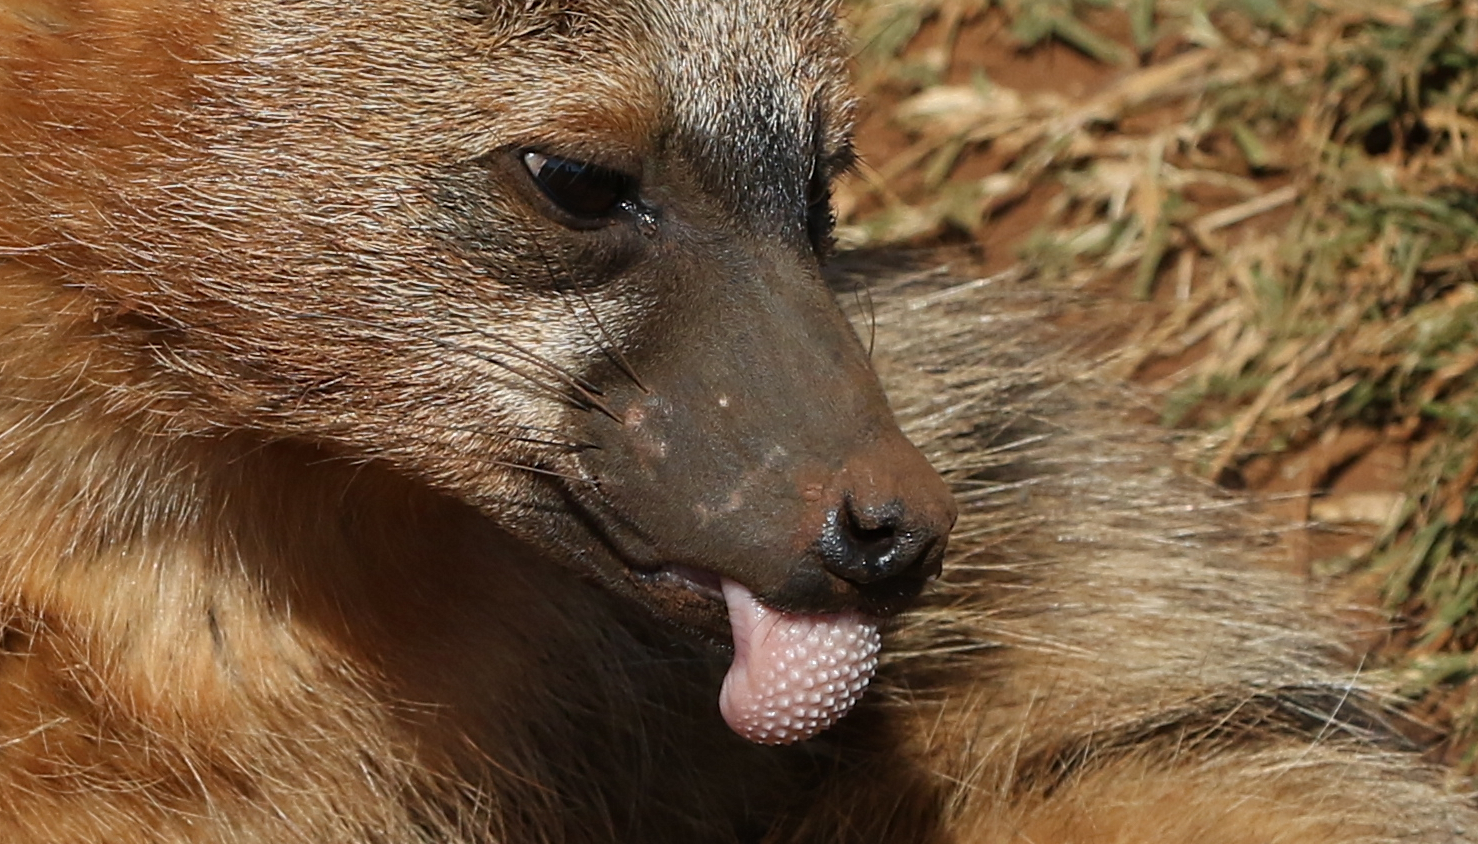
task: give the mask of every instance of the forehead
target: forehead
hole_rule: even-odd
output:
[[[664,5],[673,10],[662,36],[661,89],[668,101],[675,139],[717,173],[744,174],[759,185],[804,185],[815,156],[838,146],[848,118],[843,53],[830,8],[818,3],[740,2],[706,3],[701,0],[680,0]]]
[[[844,144],[851,120],[844,44],[831,3],[800,0],[609,0],[602,2],[570,2],[543,6],[536,21],[504,14],[502,22],[535,36],[524,35],[521,62],[547,85],[551,60],[562,68],[558,95],[544,102],[553,113],[544,125],[568,129],[567,138],[586,134],[592,148],[611,143],[644,155],[658,149],[676,152],[711,192],[744,202],[749,210],[794,211],[816,157],[836,153]]]
[[[673,115],[691,127],[721,133],[732,128],[727,119],[736,112],[769,111],[775,120],[792,120],[810,111],[839,87],[842,75],[840,39],[828,4],[772,0],[717,2],[701,0],[663,0],[647,4],[651,11],[648,46]]]

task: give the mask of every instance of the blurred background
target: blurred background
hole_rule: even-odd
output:
[[[1376,609],[1363,669],[1395,684],[1415,712],[1446,735],[1432,754],[1470,777],[1478,770],[1478,277],[1478,0],[847,0],[863,104],[857,138],[863,163],[836,193],[841,247],[920,247],[949,261],[952,272],[1057,288],[1061,305],[1053,316],[1091,357],[1095,377],[1129,380],[1149,420],[1172,429],[1190,471],[1254,495],[1281,526],[1274,561],[1310,578],[1342,606]]]

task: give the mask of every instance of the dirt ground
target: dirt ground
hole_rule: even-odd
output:
[[[1263,456],[1225,472],[1218,480],[1228,487],[1252,493],[1275,518],[1308,527],[1288,538],[1294,563],[1304,566],[1357,551],[1374,535],[1373,516],[1400,495],[1406,469],[1422,444],[1415,432],[1343,429],[1275,457]],[[996,84],[1022,91],[1051,93],[1081,101],[1110,86],[1126,70],[1099,62],[1056,39],[1023,50],[1009,32],[1003,14],[993,10],[960,26],[946,83],[961,84],[981,70]],[[1110,276],[1076,292],[1057,320],[1067,330],[1094,338],[1100,350],[1133,341],[1136,327],[1162,319],[1175,307],[1173,286],[1159,283],[1149,302],[1130,297],[1123,278]],[[1031,191],[986,220],[981,235],[970,239],[954,234],[919,241],[918,246],[949,244],[958,272],[990,275],[1015,264],[1027,237],[1045,224],[1045,213],[1054,195],[1051,184]],[[907,91],[882,86],[863,102],[856,142],[865,167],[894,160],[909,149],[912,139],[888,119]],[[1176,373],[1195,363],[1207,350],[1202,342],[1173,357],[1151,357],[1125,374],[1148,396],[1163,394]],[[964,152],[953,173],[964,178],[987,176],[1001,165],[987,150]],[[1124,14],[1107,9],[1093,13],[1088,19],[1128,50],[1133,50]],[[1287,224],[1289,211],[1281,209],[1244,223],[1244,231],[1272,232]],[[937,46],[939,21],[929,21],[920,32],[915,48],[926,51]],[[1209,208],[1231,205],[1238,197],[1206,191],[1197,197]],[[1285,183],[1282,176],[1245,175],[1274,189]],[[1130,134],[1155,128],[1153,115],[1137,126],[1119,128]],[[869,210],[864,202],[856,213]]]
[[[1411,639],[1399,621],[1381,623],[1379,583],[1351,571],[1401,507],[1408,470],[1428,446],[1422,429],[1347,426],[1312,434],[1280,452],[1221,467],[1215,474],[1222,485],[1248,493],[1279,528],[1281,547],[1269,560],[1326,589],[1337,605],[1372,608],[1362,620],[1373,628],[1368,642],[1377,663],[1383,650],[1408,647]],[[922,62],[946,53],[951,57],[936,81],[959,86],[982,77],[1019,93],[1055,95],[1069,101],[1085,101],[1108,89],[1135,69],[1173,58],[1183,46],[1166,42],[1129,65],[1106,64],[1055,38],[1024,50],[1011,33],[1005,15],[994,8],[962,22],[932,17],[919,31],[908,51]],[[1183,302],[1187,282],[1173,265],[1162,268],[1145,299],[1131,295],[1129,271],[1101,275],[1089,285],[1072,290],[1057,321],[1092,353],[1106,355],[1139,341]],[[853,189],[840,192],[844,218],[861,218],[879,210],[891,190],[903,195],[918,188],[918,176],[894,164],[919,159],[919,138],[893,119],[901,102],[918,92],[915,86],[864,78],[864,99],[856,141],[864,164]],[[993,211],[976,232],[945,231],[913,240],[913,246],[947,249],[955,272],[989,275],[1016,265],[1029,238],[1046,224],[1060,189],[1049,183],[1036,185]],[[1193,367],[1212,348],[1204,339],[1177,353],[1134,355],[1120,372],[1145,399],[1144,420],[1155,423],[1179,375]],[[1002,169],[1006,158],[989,145],[961,150],[951,169],[951,178],[980,180]],[[1238,222],[1227,237],[1265,236],[1287,227],[1292,210],[1286,205]],[[1126,15],[1113,10],[1092,10],[1085,20],[1133,56],[1134,48]],[[1149,135],[1184,117],[1178,109],[1149,110],[1113,128],[1126,136]],[[1206,214],[1234,205],[1246,195],[1212,186],[1191,186],[1189,197]],[[1236,175],[1271,193],[1289,184],[1285,173],[1249,171],[1244,167]],[[1199,154],[1214,156],[1227,139],[1211,137]],[[1438,701],[1417,714],[1446,720]],[[1202,420],[1195,415],[1178,420],[1181,427],[1194,428]]]

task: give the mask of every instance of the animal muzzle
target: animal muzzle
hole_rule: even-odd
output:
[[[903,609],[939,569],[956,511],[948,487],[896,425],[861,345],[820,284],[814,290],[773,288],[762,302],[729,301],[724,312],[746,318],[668,326],[665,346],[631,360],[642,382],[608,391],[615,418],[595,417],[581,436],[597,445],[582,457],[582,468],[595,488],[579,496],[584,515],[610,553],[604,579],[635,596],[660,616],[721,642],[733,641],[736,659],[724,691],[724,711],[735,730],[756,741],[792,741],[812,735],[845,711],[873,671],[880,620]]]
[[[818,564],[835,586],[854,595],[857,608],[829,613],[778,610],[758,600],[741,584],[725,579],[722,585],[730,622],[735,655],[720,695],[720,708],[728,724],[741,736],[760,743],[783,744],[807,738],[830,726],[853,706],[872,677],[881,643],[877,618],[898,611],[940,570],[946,537],[954,519],[953,505],[938,478],[901,436],[865,449],[834,476],[832,488],[810,492],[819,515],[802,519],[805,524],[821,523],[803,564]],[[801,573],[796,579],[815,582]]]
[[[956,511],[945,483],[895,424],[871,373],[861,366],[858,371],[832,372],[830,382],[814,371],[766,376],[768,390],[789,392],[797,406],[787,408],[781,395],[763,396],[754,386],[695,378],[691,393],[671,385],[639,393],[616,407],[623,423],[587,437],[598,446],[581,459],[596,488],[581,497],[586,513],[616,557],[641,578],[689,578],[696,590],[717,598],[719,577],[741,582],[770,608],[795,613],[859,612],[884,618],[901,610],[938,571]],[[669,607],[674,620],[689,621],[680,607]]]
[[[955,510],[946,486],[914,447],[895,428],[875,434],[838,461],[807,453],[791,462],[775,459],[791,450],[772,450],[770,464],[731,467],[726,482],[698,466],[700,479],[679,477],[634,489],[616,473],[601,487],[607,502],[625,516],[610,533],[633,590],[657,614],[733,645],[734,657],[720,696],[720,709],[733,731],[755,742],[779,744],[807,738],[830,726],[857,701],[876,667],[881,619],[902,610],[939,571]]]

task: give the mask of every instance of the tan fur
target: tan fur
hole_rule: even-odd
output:
[[[578,3],[548,31],[519,27],[556,4],[482,4],[483,20],[453,24],[458,2],[271,3],[134,0],[0,1],[0,773],[0,842],[557,842],[572,841],[1080,842],[1461,841],[1473,815],[1403,749],[1386,712],[1317,629],[1332,629],[1285,579],[1250,569],[1240,527],[1214,495],[1167,475],[1164,450],[1121,422],[1114,391],[1075,381],[1073,361],[1046,353],[1032,299],[905,277],[877,282],[876,361],[903,425],[954,483],[964,509],[945,580],[889,633],[883,671],[866,703],[831,732],[799,749],[754,748],[727,732],[713,704],[724,659],[566,568],[483,514],[528,490],[527,475],[486,471],[528,453],[511,439],[478,463],[457,425],[560,426],[561,413],[504,370],[453,356],[414,328],[437,319],[479,342],[475,326],[491,324],[546,359],[575,368],[595,336],[568,302],[502,288],[478,266],[451,266],[421,237],[432,223],[417,169],[535,136],[640,160],[664,90],[684,90],[681,107],[718,123],[727,69],[671,43],[665,56],[637,30],[679,33],[710,26],[726,44],[771,32],[754,14],[794,18],[795,41],[736,47],[755,62],[793,61],[838,144],[848,112],[828,10],[811,4],[630,3],[628,11],[672,16],[640,22]],[[621,337],[651,304],[592,290],[586,303]],[[487,299],[456,299],[459,272],[491,287]],[[378,278],[406,282],[386,298]]]

